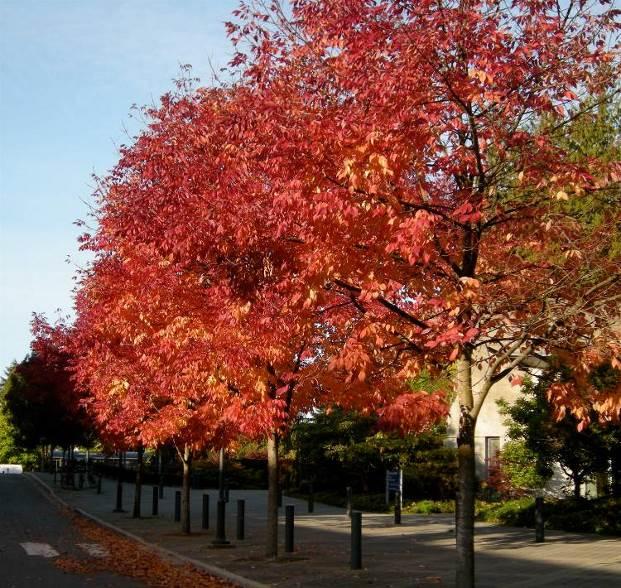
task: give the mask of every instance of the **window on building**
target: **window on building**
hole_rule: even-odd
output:
[[[496,436],[489,436],[485,438],[485,457],[486,473],[486,477],[489,477],[490,473],[494,468],[498,466],[498,460],[500,449],[500,437]]]

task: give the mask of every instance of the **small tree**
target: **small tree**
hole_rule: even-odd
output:
[[[517,399],[513,405],[500,401],[501,413],[509,417],[507,421],[509,437],[518,443],[523,443],[524,450],[530,452],[535,459],[535,472],[539,477],[548,478],[552,475],[554,465],[558,464],[571,481],[574,497],[580,497],[582,484],[596,474],[608,471],[611,447],[608,429],[597,424],[592,424],[579,432],[577,419],[572,414],[566,414],[561,420],[557,420],[547,398],[547,390],[550,384],[550,379],[555,379],[556,374],[548,372],[545,377],[535,383],[528,379],[523,386],[523,396]]]
[[[491,470],[488,483],[489,487],[503,495],[509,497],[530,494],[545,487],[546,483],[552,474],[549,470],[542,468],[537,454],[528,448],[524,440],[509,440],[503,447],[499,455],[498,462]]]

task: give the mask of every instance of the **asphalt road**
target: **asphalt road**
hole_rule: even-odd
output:
[[[5,588],[73,588],[83,587],[100,588],[137,588],[145,585],[128,578],[111,574],[78,575],[65,572],[53,564],[55,559],[66,555],[79,559],[89,558],[88,551],[98,550],[96,545],[83,543],[87,541],[76,532],[69,519],[58,506],[50,501],[34,483],[22,475],[0,475],[0,587]]]

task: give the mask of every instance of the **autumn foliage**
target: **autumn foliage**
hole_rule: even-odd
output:
[[[230,67],[237,82],[196,90],[184,83],[144,113],[149,123],[98,186],[95,233],[83,236],[83,247],[95,253],[95,261],[81,276],[74,333],[74,370],[103,432],[120,442],[156,445],[170,440],[197,448],[225,446],[240,435],[266,438],[286,429],[293,417],[316,406],[338,405],[380,415],[383,426],[409,431],[422,431],[448,413],[444,394],[410,390],[406,383],[423,371],[452,373],[461,414],[459,437],[462,504],[457,542],[471,543],[474,478],[473,442],[477,416],[490,388],[515,370],[544,369],[559,358],[574,369],[576,382],[554,382],[549,393],[560,414],[569,410],[586,426],[592,407],[604,423],[620,419],[621,395],[618,386],[605,391],[589,386],[589,373],[602,362],[619,369],[621,287],[619,161],[588,154],[578,157],[560,139],[568,126],[614,96],[618,74],[618,13],[606,1],[559,3],[548,0],[375,0],[296,0],[285,6],[275,2],[241,3],[227,29],[237,51]],[[458,577],[464,586],[472,570],[464,546]],[[597,222],[586,221],[583,203],[598,212]]]

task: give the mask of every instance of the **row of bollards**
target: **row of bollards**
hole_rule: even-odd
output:
[[[225,535],[225,512],[227,500],[218,500],[216,543],[228,544]],[[239,541],[245,539],[245,500],[239,499],[237,502],[237,531],[236,536]],[[151,512],[153,516],[158,516],[159,512],[159,501],[163,496],[163,486],[152,486],[152,507]],[[206,530],[209,529],[209,508],[210,502],[208,494],[203,494],[202,511],[202,528]],[[116,489],[116,502],[114,512],[120,513],[125,512],[122,507],[123,497],[123,485],[118,483]],[[175,491],[174,514],[174,522],[180,522],[181,518],[181,491]],[[102,490],[102,480],[100,475],[97,482],[97,494],[101,494]]]
[[[230,543],[226,538],[225,521],[226,523],[226,507],[227,499],[217,501],[216,532],[216,537],[213,542],[214,545],[227,545]],[[237,502],[237,513],[236,540],[245,540],[245,500],[239,499]],[[209,530],[209,522],[210,498],[208,494],[203,494],[201,523],[202,529]],[[174,516],[175,522],[180,522],[181,518],[181,491],[177,490],[175,493]],[[159,487],[153,486],[153,502],[152,515],[158,515],[158,505]]]
[[[362,569],[362,512],[353,510],[353,495],[352,488],[348,486],[346,490],[346,512],[351,520],[351,535],[350,566],[352,570]],[[216,535],[212,543],[214,547],[220,547],[231,546],[226,537],[226,506],[228,495],[217,501]],[[285,505],[285,553],[294,553],[294,537],[295,509],[294,505]],[[544,542],[544,497],[537,497],[535,501],[535,542]],[[242,542],[245,538],[245,502],[242,498],[237,501],[236,539]],[[209,529],[210,498],[208,494],[203,494],[202,509],[202,529]],[[399,526],[402,522],[401,492],[396,490],[394,506],[394,524]],[[157,517],[159,510],[158,500],[163,496],[163,486],[154,486],[152,497],[152,514]],[[181,516],[181,491],[175,491],[174,520],[179,523]],[[122,485],[117,483],[116,507],[115,512],[122,512]],[[314,509],[314,497],[311,485],[308,497],[308,512],[312,513]],[[97,483],[97,493],[101,494],[101,475]]]
[[[362,569],[362,540],[361,536],[362,524],[362,512],[351,510],[352,498],[352,490],[349,486],[347,490],[348,500],[348,514],[351,518],[351,569]],[[231,544],[226,537],[226,500],[217,500],[216,535],[212,543],[216,547],[223,547]],[[285,505],[285,553],[294,553],[295,505]],[[240,541],[245,540],[245,500],[237,499],[236,539]],[[202,509],[202,529],[209,530],[209,514],[210,498],[208,494],[203,494]],[[152,515],[157,516],[159,512],[159,500],[163,494],[161,486],[152,486]],[[175,490],[174,517],[175,522],[179,522],[181,518],[181,491]],[[117,484],[116,505],[115,512],[122,512],[122,497],[123,491],[122,484]],[[314,509],[314,499],[311,491],[308,502],[308,512],[312,513]],[[98,481],[98,493],[101,493],[101,476]]]

